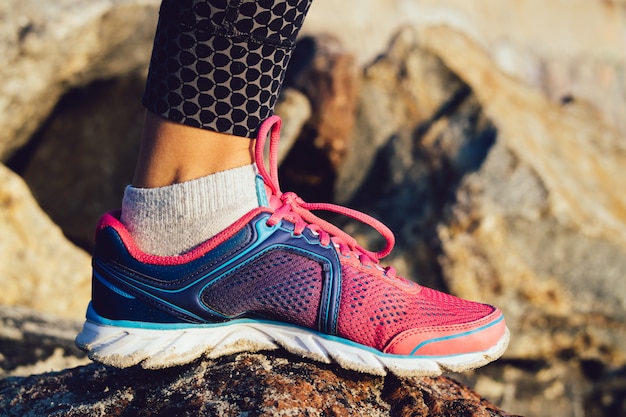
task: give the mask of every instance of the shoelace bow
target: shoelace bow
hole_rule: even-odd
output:
[[[284,219],[294,224],[294,234],[301,234],[306,227],[318,236],[322,245],[328,245],[332,243],[342,255],[347,256],[354,252],[363,265],[376,267],[390,277],[395,277],[395,269],[391,267],[383,268],[379,266],[379,261],[390,253],[393,248],[395,241],[393,233],[384,224],[372,217],[356,210],[329,203],[308,203],[292,192],[282,193],[278,180],[278,146],[280,137],[281,119],[277,116],[271,116],[260,126],[255,149],[255,160],[260,174],[271,191],[270,204],[277,208],[267,221],[271,227]],[[329,211],[346,216],[364,223],[378,231],[386,239],[386,246],[378,252],[372,252],[361,247],[353,237],[334,225],[316,216],[311,212],[318,210]],[[265,142],[269,132],[270,136],[269,155],[269,173],[267,172],[264,161],[264,152]]]

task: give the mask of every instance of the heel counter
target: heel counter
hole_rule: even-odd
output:
[[[94,268],[92,276],[92,299],[91,304],[94,311],[100,316],[109,320],[120,320],[134,322],[175,323],[180,322],[180,319],[176,318],[165,312],[147,303],[135,296],[111,283],[110,281]]]
[[[92,296],[91,305],[95,313],[105,319],[144,322],[171,323],[179,322],[180,320],[141,299],[140,294],[117,280],[111,271],[115,270],[114,264],[126,264],[131,257],[125,245],[116,228],[109,226],[96,230],[96,242],[93,253],[92,262]]]

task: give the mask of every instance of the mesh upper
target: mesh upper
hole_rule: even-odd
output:
[[[388,279],[368,274],[348,265],[344,265],[341,294],[341,304],[338,321],[338,335],[377,349],[382,350],[393,337],[407,329],[451,325],[473,322],[493,312],[493,307],[465,300],[422,286],[419,291],[411,292],[400,289],[391,283]]]
[[[480,319],[493,312],[493,307],[465,300],[425,287],[419,287],[407,290],[393,284],[392,280],[381,276],[367,273],[349,265],[343,265],[337,335],[382,351],[393,337],[406,330],[414,328],[425,328],[469,323]],[[255,315],[316,329],[324,273],[320,263],[307,257],[282,249],[275,249],[264,254],[227,275],[206,289],[202,295],[202,301],[212,309],[229,317],[248,316]]]
[[[279,248],[268,252],[242,267],[235,270],[204,291],[202,299],[207,306],[227,316],[232,317],[252,314],[288,322],[312,328],[316,328],[323,277],[323,270],[320,262]]]

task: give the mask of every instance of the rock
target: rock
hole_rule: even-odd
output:
[[[311,140],[314,147],[318,149],[326,155],[332,168],[336,173],[346,156],[346,151],[354,126],[354,116],[359,85],[358,69],[353,56],[346,52],[341,43],[335,38],[324,35],[319,35],[313,38],[300,40],[297,46],[299,50],[297,58],[307,63],[301,56],[306,44],[310,49],[310,62],[296,75],[292,74],[298,71],[290,70],[290,75],[296,78],[292,83],[307,96],[311,103],[312,115],[305,130],[300,137],[300,141]],[[296,66],[302,63],[296,62]]]
[[[600,362],[582,360],[572,357],[567,360],[549,362],[533,361],[512,363],[502,362],[461,376],[460,381],[472,387],[501,408],[512,411],[520,415],[531,416],[570,417],[576,415],[589,417],[612,416],[623,416],[626,404],[626,389],[625,368],[604,367]]]
[[[16,306],[0,306],[0,379],[9,376],[23,376],[45,372],[56,371],[89,363],[86,355],[75,346],[74,340],[82,325],[82,320],[74,320],[64,319],[48,313],[40,313],[28,308]]]
[[[94,226],[103,213],[120,207],[125,186],[131,182],[138,151],[144,113],[140,100],[145,83],[143,76],[130,74],[125,77],[104,81],[95,82],[84,88],[72,90],[57,105],[49,121],[41,127],[29,145],[22,149],[11,161],[11,166],[19,172],[28,184],[40,205],[63,230],[66,236],[75,243],[89,250],[93,247]]]
[[[442,212],[464,175],[480,166],[495,138],[495,129],[484,113],[472,90],[447,68],[439,58],[420,47],[413,30],[408,28],[399,33],[392,41],[388,53],[366,68],[357,115],[358,122],[352,146],[338,176],[335,191],[338,200],[375,216],[389,226],[396,235],[396,249],[387,262],[396,266],[403,275],[411,277],[423,284],[445,289],[438,260],[437,226],[441,219]],[[365,238],[370,248],[380,247],[377,234],[371,230],[360,225],[347,224],[349,231]]]
[[[353,56],[345,51],[342,45],[333,37],[320,35],[299,40],[285,78],[285,88],[301,91],[311,104],[311,114],[299,133],[298,139],[281,165],[283,189],[298,189],[304,199],[314,201],[327,201],[332,199],[332,185],[339,170],[345,159],[352,140],[360,78],[359,72]]]
[[[507,355],[527,359],[555,358],[574,353],[578,357],[597,360],[616,365],[625,364],[626,320],[624,305],[626,295],[622,286],[617,284],[626,272],[626,257],[622,248],[606,238],[588,236],[570,225],[563,224],[550,212],[549,193],[537,175],[505,148],[503,143],[498,143],[479,172],[467,178],[458,192],[458,202],[453,206],[449,223],[439,229],[444,253],[441,259],[447,281],[452,290],[466,297],[484,299],[504,306],[513,333],[517,335]],[[527,197],[520,202],[520,195]]]
[[[310,102],[304,94],[295,88],[284,88],[276,104],[275,114],[282,118],[281,139],[279,145],[278,162],[281,163],[286,157],[301,133],[304,125],[310,119],[312,111]],[[266,160],[268,159],[269,149],[266,149]]]
[[[157,17],[158,0],[139,1],[81,0],[61,0],[43,5],[37,0],[5,0],[0,6],[0,15],[4,23],[0,32],[0,60],[4,63],[0,69],[0,141],[0,161],[5,161],[17,148],[26,143],[47,117],[61,96],[73,87],[88,85],[92,81],[110,78],[138,70],[143,72],[147,68]]]
[[[25,177],[43,208],[74,242],[89,250],[92,245],[94,224],[102,212],[119,207],[124,186],[130,182],[136,157],[143,113],[140,101],[157,18],[158,0],[124,2],[104,0],[91,1],[67,0],[51,3],[43,7],[36,1],[9,1],[0,4],[0,15],[7,16],[0,35],[0,55],[5,63],[0,70],[0,151],[0,160],[8,160],[11,167]],[[27,146],[20,148],[37,132]]]
[[[498,140],[478,172],[466,178],[457,193],[457,202],[450,206],[450,217],[439,227],[443,253],[441,257],[445,279],[452,291],[466,297],[483,299],[503,306],[516,339],[508,353],[511,357],[536,359],[559,356],[563,351],[572,352],[578,357],[598,360],[615,365],[626,365],[626,316],[624,312],[626,293],[620,283],[626,271],[626,195],[620,192],[626,172],[626,149],[613,129],[608,127],[589,109],[575,105],[559,106],[513,79],[493,70],[493,66],[479,48],[457,33],[440,28],[433,29],[425,45],[468,83],[498,130]]]
[[[415,31],[407,29],[395,35],[391,41],[387,52],[366,68],[359,93],[356,117],[357,121],[345,160],[335,182],[335,198],[342,203],[352,199],[368,174],[375,175],[373,166],[375,158],[380,149],[396,136],[409,135],[421,124],[433,123],[437,118],[436,113],[445,108],[446,103],[452,103],[456,94],[464,94],[465,85],[442,64],[436,56],[427,53],[418,47]],[[405,155],[405,159],[410,159],[411,153]]]
[[[222,416],[245,415],[265,416],[288,415],[327,416],[448,416],[453,415],[476,416],[505,416],[509,415],[450,378],[418,378],[402,380],[392,376],[376,377],[342,370],[330,365],[319,365],[286,355],[281,352],[270,353],[244,353],[213,360],[204,360],[185,366],[155,371],[132,368],[121,370],[93,364],[49,374],[35,375],[24,378],[12,377],[0,381],[0,406],[6,416],[35,416],[48,415],[79,416],[89,415],[126,416],[170,415]]]
[[[90,298],[90,260],[88,255],[67,241],[62,232],[39,207],[22,179],[0,163],[0,237],[0,274],[3,284],[0,293],[0,304],[18,305],[31,307],[40,311],[77,319],[83,317],[85,309]]]
[[[622,178],[626,175],[626,146],[617,131],[603,122],[601,117],[589,106],[575,103],[560,105],[551,102],[539,92],[500,72],[493,70],[493,64],[482,50],[459,33],[442,27],[429,29],[423,39],[425,47],[437,55],[474,90],[486,112],[498,128],[507,146],[537,173],[550,192],[550,202],[555,215],[564,222],[571,222],[574,227],[591,236],[605,236],[626,249],[626,194],[618,191],[624,189]]]
[[[367,6],[356,9],[348,2],[338,3],[333,0],[315,0],[303,29],[304,34],[329,33],[339,38],[347,51],[355,55],[360,65],[370,62],[385,49],[388,40],[403,25],[426,29],[435,25],[445,25],[462,34],[481,46],[490,57],[494,67],[511,75],[545,94],[555,103],[574,100],[588,101],[601,112],[603,119],[622,133],[626,135],[626,96],[624,92],[624,72],[626,68],[626,39],[624,35],[624,16],[626,4],[623,0],[599,1],[576,0],[547,2],[543,0],[529,0],[510,2],[495,0],[482,0],[479,5],[462,0],[415,0],[409,1],[367,0]]]

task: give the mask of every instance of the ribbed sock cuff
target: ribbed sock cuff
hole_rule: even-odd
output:
[[[158,188],[137,188],[130,186],[126,188],[122,204],[122,214],[121,219],[133,237],[137,245],[145,252],[156,255],[175,255],[183,253],[202,243],[226,228],[249,211],[259,206],[255,185],[256,169],[254,164],[229,170],[190,181]]]

